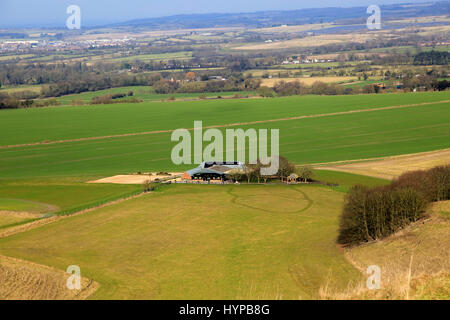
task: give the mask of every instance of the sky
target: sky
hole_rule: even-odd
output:
[[[134,19],[166,16],[179,14],[202,13],[221,13],[250,12],[270,10],[290,10],[306,8],[368,6],[372,4],[415,3],[426,2],[427,0],[300,0],[168,0],[164,1],[160,0],[0,0],[0,27],[36,26],[63,27],[68,16],[65,11],[69,5],[77,5],[81,8],[81,12],[84,25],[97,25],[105,23],[128,21]]]

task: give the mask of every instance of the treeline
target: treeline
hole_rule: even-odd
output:
[[[295,163],[291,162],[285,157],[279,155],[278,171],[272,176],[263,176],[260,169],[270,167],[270,165],[264,165],[259,159],[256,163],[252,164],[247,162],[244,166],[243,170],[234,170],[229,173],[231,179],[236,182],[261,183],[263,180],[265,184],[269,179],[278,179],[282,181],[287,180],[290,175],[295,174],[304,182],[312,181],[313,173],[312,167],[307,165],[299,167],[296,166]]]
[[[234,78],[223,80],[216,80],[200,81],[184,82],[162,79],[153,85],[154,92],[159,94],[182,93],[195,93],[218,92],[240,91],[247,90],[257,90],[262,82],[258,79]]]
[[[29,92],[30,96],[31,97],[26,98],[22,97],[28,92],[26,90],[24,94],[24,92],[12,93],[14,94],[2,93],[0,91],[0,109],[10,109],[27,108],[34,107],[55,106],[61,104],[55,99],[49,99],[41,101],[32,99],[31,96],[35,98],[35,93]]]
[[[127,93],[123,93],[109,94],[92,98],[91,103],[91,104],[95,105],[96,104],[104,104],[125,103],[138,103],[143,102],[143,100],[136,98],[133,97],[134,94],[132,90]],[[82,104],[80,100],[74,102],[75,105],[79,105]]]
[[[437,167],[426,171],[416,171],[403,174],[389,185],[372,188],[361,186],[354,186],[346,196],[345,205],[340,220],[338,243],[347,245],[358,244],[383,238],[394,233],[400,229],[424,217],[428,205],[433,201],[450,200],[450,165]]]
[[[427,52],[422,52],[418,54],[414,57],[414,64],[417,65],[449,65],[450,63],[450,53],[446,51],[431,51]]]
[[[44,86],[41,91],[41,97],[59,97],[64,95],[75,94],[91,91],[96,91],[119,87],[136,86],[152,86],[160,78],[156,78],[146,75],[134,75],[132,76],[123,74],[125,75],[88,75],[82,79],[64,80],[57,83]]]
[[[272,88],[265,86],[261,86],[258,90],[259,95],[263,97],[287,96],[296,95],[314,94],[315,95],[343,95],[348,94],[361,93],[362,89],[358,87],[352,88],[348,87],[344,87],[340,85],[333,83],[326,83],[318,81],[314,83],[310,86],[307,86],[303,83],[299,81],[285,82],[287,81],[281,81],[277,83]]]

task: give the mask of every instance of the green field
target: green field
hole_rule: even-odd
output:
[[[50,213],[62,214],[91,206],[129,194],[141,190],[141,186],[135,185],[90,184],[84,182],[91,180],[87,177],[81,178],[48,179],[44,181],[40,180],[26,179],[4,179],[0,180],[0,211],[20,211],[43,214]]]
[[[162,94],[155,93],[151,87],[139,86],[132,86],[128,87],[122,87],[114,88],[92,92],[88,92],[72,95],[68,95],[56,98],[57,101],[61,103],[61,105],[72,105],[74,101],[79,100],[83,101],[86,104],[90,104],[92,98],[105,95],[121,93],[122,94],[128,94],[129,90],[133,92],[133,97],[148,102],[162,101],[170,98],[181,99],[199,99],[199,97],[203,95],[206,97],[215,97],[219,96],[224,97],[231,97],[237,94],[244,96],[245,95],[253,95],[256,93],[247,91],[237,92],[208,92],[203,94],[201,93],[184,93]],[[121,99],[127,99],[128,97]]]
[[[337,191],[346,192],[353,186],[358,185],[363,185],[371,187],[386,185],[390,183],[390,181],[378,178],[371,177],[358,175],[344,172],[325,170],[314,170],[313,179],[320,182],[332,185],[338,185],[332,188]]]
[[[189,186],[179,185],[164,188],[155,193],[82,215],[76,216],[0,240],[0,254],[13,256],[65,270],[71,264],[79,264],[83,276],[93,279],[101,284],[93,299],[304,299],[317,298],[319,288],[328,284],[344,289],[350,281],[359,280],[359,272],[344,259],[335,244],[338,217],[342,203],[343,194],[324,187],[302,186]]]
[[[0,254],[30,261],[64,270],[70,265],[80,265],[83,276],[95,280],[101,286],[91,298],[96,299],[318,299],[324,286],[340,291],[361,280],[361,273],[345,259],[335,242],[345,193],[355,184],[374,186],[387,184],[385,180],[338,172],[315,170],[313,179],[338,186],[306,185],[225,185],[221,186],[173,185],[161,187],[155,192],[41,226],[31,230],[0,239]],[[171,130],[192,127],[195,120],[202,120],[205,127],[239,123],[238,128],[280,129],[280,153],[298,164],[361,159],[450,148],[450,92],[340,96],[306,96],[268,99],[233,99],[163,102],[151,101],[151,93],[145,88],[135,88],[135,95],[149,98],[144,103],[85,106],[63,106],[0,111],[0,211],[66,215],[134,194],[143,188],[138,185],[88,184],[90,180],[123,173],[158,171],[181,171],[194,165],[174,166],[170,158],[171,150],[175,144],[170,141]],[[0,229],[4,230],[12,226],[34,220],[12,214],[2,214],[0,218]],[[98,93],[77,94],[78,98],[89,100]],[[125,87],[104,92],[124,92]],[[141,135],[119,136],[124,134],[146,133]]]
[[[0,146],[66,139],[72,139],[193,127],[193,120],[203,120],[203,125],[220,125],[247,121],[266,120],[305,115],[322,115],[317,117],[294,120],[270,122],[238,127],[247,128],[280,128],[280,153],[297,163],[315,163],[368,158],[436,150],[450,147],[450,102],[395,109],[326,116],[321,116],[328,113],[437,101],[447,101],[450,96],[449,92],[435,93],[367,95],[329,97],[308,96],[270,99],[226,100],[130,104],[72,107],[60,107],[5,111],[1,112],[0,123],[3,134],[0,138]],[[154,134],[100,139],[0,149],[0,177],[19,178],[90,175],[105,175],[162,170],[183,170],[192,166],[175,167],[170,160],[170,152],[175,143],[170,143],[170,132]]]
[[[2,110],[0,114],[0,126],[2,134],[0,138],[0,146],[49,140],[69,139],[159,130],[175,129],[185,127],[192,128],[194,120],[202,120],[204,125],[219,125],[238,122],[254,121],[355,110],[438,101],[450,100],[450,91],[407,94],[358,95],[350,96],[301,96],[271,99],[184,101],[170,103],[164,102],[154,103],[102,105],[88,106],[36,108],[13,110]]]
[[[33,201],[18,199],[4,198],[0,198],[0,211],[15,211],[20,212],[39,213],[43,213],[50,212],[55,209],[53,206]],[[3,188],[1,193],[3,197],[8,195]]]
[[[7,228],[18,225],[18,224],[22,224],[34,221],[37,218],[20,217],[20,216],[0,214],[0,231]]]

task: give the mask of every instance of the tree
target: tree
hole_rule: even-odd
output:
[[[284,177],[285,178],[286,178],[295,171],[295,164],[289,162],[287,158],[280,156],[279,157],[279,167],[277,175],[283,182]]]
[[[313,83],[311,87],[311,93],[315,95],[322,95],[327,93],[328,89],[328,84],[320,81],[317,81]]]
[[[147,193],[146,192],[152,191],[152,184],[150,180],[145,180],[147,181],[144,181],[142,185],[143,191],[143,192]]]
[[[191,81],[195,80],[196,76],[196,74],[194,72],[190,71],[191,72],[187,72],[185,78],[186,80]]]
[[[243,172],[237,169],[233,169],[229,174],[229,175],[234,182],[237,182],[241,180],[242,178]]]
[[[265,86],[261,86],[258,90],[258,94],[262,97],[268,97],[273,98],[275,96],[275,92],[269,87]]]
[[[261,84],[261,80],[259,79],[253,79],[249,78],[244,81],[244,88],[248,90],[255,90],[259,88]]]
[[[250,183],[251,180],[254,175],[255,169],[255,165],[253,164],[245,164],[243,169],[243,173],[246,177],[247,179],[247,183]]]
[[[306,93],[306,89],[302,83],[298,81],[289,82],[281,81],[277,83],[276,83],[274,87],[274,91],[280,96],[283,96],[298,95]]]
[[[261,174],[261,170],[263,166],[259,159],[257,163],[257,164],[254,165],[254,176],[256,177],[258,184],[259,184],[262,178],[263,178]],[[265,180],[266,182],[266,179]]]
[[[312,178],[313,174],[313,170],[311,166],[305,165],[306,166],[301,166],[297,171],[298,176],[305,182],[306,182]]]

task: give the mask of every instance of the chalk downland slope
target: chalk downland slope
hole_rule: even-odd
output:
[[[80,290],[71,290],[67,289],[66,283],[70,275],[62,271],[45,266],[21,260],[8,257],[0,256],[0,300],[82,300],[88,298],[98,287],[98,283],[82,277]]]
[[[376,265],[381,268],[381,290],[368,290],[365,281],[350,283],[347,290],[341,291],[325,286],[321,288],[321,298],[326,299],[420,299],[446,300],[450,299],[450,200],[432,204],[428,219],[419,222],[383,240],[345,250],[345,254],[349,261],[364,274],[369,266]]]

